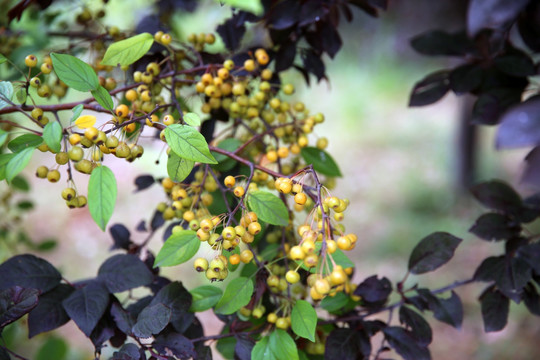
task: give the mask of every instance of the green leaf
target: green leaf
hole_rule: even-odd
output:
[[[54,121],[48,123],[43,130],[43,139],[49,148],[51,150],[55,153],[59,152],[61,148],[62,132],[62,127],[58,121]]]
[[[312,164],[314,169],[322,174],[330,176],[342,176],[338,166],[334,160],[331,155],[326,152],[315,147],[306,147],[301,149],[301,154],[307,165]]]
[[[252,296],[254,288],[252,280],[250,278],[240,277],[231,281],[228,285],[223,296],[216,305],[215,310],[216,313],[228,315],[234,313],[242,307],[248,304]]]
[[[269,341],[269,346],[274,355],[277,360],[299,360],[298,352],[296,344],[290,335],[285,331],[280,329],[276,329],[275,331],[270,334]]]
[[[225,155],[212,151],[212,154],[218,163],[218,164],[212,166],[217,170],[220,171],[227,171],[232,169],[236,164],[236,160],[232,159]],[[234,138],[226,138],[217,145],[218,148],[226,150],[230,152],[234,152],[239,148],[242,143],[238,139]]]
[[[5,81],[0,81],[0,109],[12,105],[7,101],[10,101],[13,95],[13,86],[11,82]]]
[[[170,148],[179,156],[186,159],[198,162],[213,164],[216,164],[217,162],[209,151],[208,145],[205,139],[201,133],[192,127],[178,124],[173,124],[164,129],[165,137]]]
[[[9,162],[15,155],[14,153],[9,153],[5,154],[0,154],[0,180],[4,180],[6,176],[6,171],[7,165]]]
[[[14,177],[24,169],[28,164],[32,156],[35,149],[33,148],[27,148],[22,150],[14,155],[9,161],[6,166],[6,180],[9,182],[14,179]]]
[[[24,104],[26,101],[27,97],[27,93],[25,88],[21,88],[16,91],[15,96],[16,99],[19,104]]]
[[[62,80],[65,84],[74,89],[83,92],[95,90],[100,86],[98,78],[92,67],[83,61],[73,56],[66,54],[51,53],[51,57],[54,70],[60,80]]]
[[[229,5],[229,6],[252,13],[256,15],[260,15],[263,13],[264,9],[261,3],[261,0],[220,0],[220,3]]]
[[[255,212],[260,219],[270,224],[282,226],[287,226],[289,223],[289,216],[287,208],[281,199],[274,194],[264,191],[254,191],[249,193],[247,201],[250,209]]]
[[[64,340],[56,337],[52,337],[47,339],[39,349],[36,354],[35,359],[38,360],[47,360],[52,359],[59,360],[63,360],[67,358],[68,350],[68,346]]]
[[[142,33],[114,43],[109,46],[101,62],[102,65],[106,65],[115,66],[119,65],[123,66],[132,64],[138,60],[146,54],[154,42],[154,37],[149,33]]]
[[[196,232],[189,230],[184,230],[172,235],[167,239],[157,256],[154,263],[154,267],[163,266],[172,266],[184,263],[193,257],[197,252],[200,246],[200,240],[196,237]]]
[[[4,130],[0,129],[0,147],[3,146],[7,139],[9,134]]]
[[[191,172],[193,168],[195,163],[193,161],[182,158],[175,154],[174,152],[170,152],[168,156],[167,165],[167,171],[169,176],[173,181],[178,182],[182,182]]]
[[[329,312],[334,312],[338,311],[342,309],[346,306],[349,301],[349,296],[342,292],[338,292],[335,296],[326,296],[320,303],[321,307]]]
[[[259,340],[252,349],[251,356],[252,359],[256,359],[275,360],[276,358],[270,347],[269,341],[269,337],[267,336]]]
[[[205,285],[196,288],[190,291],[192,298],[192,303],[189,311],[194,312],[201,312],[211,308],[219,301],[223,294],[222,289],[209,285]]]
[[[72,110],[73,115],[72,116],[70,122],[71,123],[72,123],[78,118],[79,118],[84,108],[83,104],[78,104],[80,105],[76,105]]]
[[[291,323],[292,329],[294,333],[311,341],[315,343],[315,332],[317,324],[317,315],[312,305],[308,302],[304,300],[298,300],[294,306],[292,310],[291,317]]]
[[[11,186],[15,189],[25,192],[28,192],[30,189],[30,185],[26,179],[25,178],[25,177],[18,175],[11,181]]]
[[[105,232],[106,225],[112,215],[115,205],[117,194],[117,185],[115,177],[112,171],[106,166],[102,165],[92,170],[88,185],[88,205],[91,216],[100,228]]]
[[[183,119],[184,122],[189,125],[192,126],[197,127],[195,126],[200,126],[201,122],[200,118],[198,114],[191,112],[187,112],[189,113],[184,114]]]
[[[0,54],[0,64],[1,64],[7,61],[7,58],[2,54]]]
[[[111,96],[107,90],[103,86],[99,86],[96,90],[92,90],[91,93],[92,95],[101,106],[106,109],[112,112],[113,112],[113,110],[114,104]]]
[[[7,146],[10,151],[15,152],[19,152],[26,148],[33,148],[37,147],[43,143],[43,137],[33,134],[24,134],[10,141]]]

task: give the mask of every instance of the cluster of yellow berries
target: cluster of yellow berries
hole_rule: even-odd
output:
[[[39,97],[48,98],[55,94],[59,99],[65,96],[68,88],[66,84],[57,78],[49,84],[43,81],[42,77],[50,74],[53,69],[52,61],[49,56],[45,56],[39,68],[40,71],[34,76],[28,80],[30,87],[35,88]],[[38,66],[38,60],[37,56],[30,54],[25,57],[25,65],[31,69]]]

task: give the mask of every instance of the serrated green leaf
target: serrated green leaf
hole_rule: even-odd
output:
[[[43,143],[43,137],[33,134],[24,134],[10,141],[7,145],[8,149],[15,153],[20,151],[26,148],[33,148],[37,147]]]
[[[276,358],[270,347],[269,341],[269,337],[267,336],[262,338],[257,342],[253,348],[251,353],[251,357],[252,359],[256,359],[275,360]]]
[[[168,156],[167,163],[167,171],[169,176],[173,181],[178,182],[182,182],[191,172],[193,168],[195,163],[193,161],[182,158],[175,154],[174,152],[170,152]]]
[[[84,108],[83,104],[78,104],[80,105],[76,105],[72,110],[73,115],[72,116],[70,122],[71,123],[72,123],[78,118],[79,118]]]
[[[13,95],[13,86],[11,82],[5,81],[0,81],[0,109],[12,105],[7,101],[10,101]]]
[[[7,141],[9,133],[4,130],[0,129],[0,147],[3,146],[6,141]]]
[[[216,164],[217,162],[209,151],[208,145],[205,139],[199,131],[191,127],[178,124],[173,124],[164,129],[165,137],[170,148],[174,152],[179,156],[186,159],[198,162],[213,164]]]
[[[287,226],[289,222],[289,216],[287,208],[281,199],[274,194],[264,191],[256,191],[250,192],[247,200],[250,210],[254,211],[261,220],[270,224],[282,226]]]
[[[88,205],[91,216],[99,227],[104,231],[108,222],[112,215],[115,205],[117,194],[117,183],[113,172],[106,166],[102,165],[92,170],[88,185]]]
[[[15,96],[16,99],[19,104],[23,104],[25,103],[27,98],[27,94],[26,89],[22,88],[21,88],[16,91]]]
[[[166,241],[156,257],[154,264],[154,267],[163,266],[172,266],[181,264],[192,258],[197,252],[200,246],[200,240],[196,237],[196,232],[189,230],[183,230],[176,234],[171,235]]]
[[[7,58],[2,54],[0,54],[0,64],[1,64],[7,61]]]
[[[83,61],[73,56],[66,54],[51,53],[51,57],[53,65],[53,68],[59,79],[63,81],[68,86],[76,90],[84,92],[95,90],[100,86],[98,78],[92,67]]]
[[[276,329],[270,334],[269,341],[269,346],[274,355],[277,360],[299,360],[298,352],[296,344],[291,336],[285,331],[280,329]]]
[[[6,169],[7,165],[9,162],[15,155],[14,153],[9,153],[5,154],[0,154],[0,180],[4,180],[6,177]]]
[[[317,315],[312,305],[304,300],[298,300],[294,306],[292,310],[291,317],[291,326],[294,333],[311,341],[315,343],[315,332],[317,324]]]
[[[43,130],[43,139],[51,151],[55,153],[59,152],[61,148],[62,132],[62,127],[59,122],[55,121],[47,123]]]
[[[19,173],[27,166],[34,152],[35,148],[26,148],[15,154],[9,161],[6,166],[6,174],[5,172],[6,180],[9,182]]]
[[[305,147],[301,149],[301,154],[307,165],[312,164],[314,169],[322,174],[329,176],[342,176],[338,166],[330,154],[323,150],[319,149],[315,147]]]
[[[252,280],[250,278],[240,277],[233,280],[228,284],[223,296],[215,306],[215,311],[216,313],[228,315],[234,313],[242,307],[248,304],[252,296],[254,288]]]
[[[221,298],[223,294],[222,289],[209,285],[204,285],[196,288],[190,291],[192,298],[192,304],[189,311],[194,312],[200,312],[209,309],[215,305]]]
[[[102,65],[106,65],[115,66],[119,65],[123,66],[131,64],[138,60],[146,54],[154,42],[154,36],[145,32],[123,40],[114,43],[109,46],[101,62]]]
[[[256,15],[260,15],[265,11],[262,5],[261,0],[219,0],[221,4],[226,4],[232,7],[252,13]]]
[[[107,90],[103,86],[99,86],[96,90],[92,90],[91,93],[92,95],[101,106],[106,109],[112,112],[113,112],[113,110],[114,104],[111,96]]]
[[[191,112],[189,112],[184,114],[183,119],[186,124],[196,127],[196,126],[200,126],[201,122],[201,120],[198,114]]]

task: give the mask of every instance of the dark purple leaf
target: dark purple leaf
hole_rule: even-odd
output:
[[[530,151],[527,155],[525,159],[526,164],[525,169],[522,176],[521,181],[526,184],[537,187],[540,182],[540,146],[537,146]],[[537,215],[534,216],[537,217]]]
[[[466,64],[456,68],[451,71],[449,78],[451,88],[455,93],[459,95],[471,92],[477,89],[481,85],[483,78],[483,71],[482,67],[476,64]]]
[[[473,37],[479,33],[483,29],[491,29],[500,30],[500,28],[507,26],[516,19],[519,13],[523,10],[530,0],[516,0],[512,1],[502,0],[471,0],[469,4],[467,19],[467,23],[468,33]]]
[[[449,71],[443,70],[431,74],[416,84],[411,93],[409,103],[409,107],[429,105],[436,102],[442,98],[447,93],[450,88]]]
[[[463,306],[459,297],[453,290],[450,297],[446,299],[440,298],[437,297],[438,301],[430,304],[430,308],[433,312],[436,319],[440,321],[448,324],[454,327],[459,330],[461,327],[463,320]]]
[[[136,336],[142,338],[148,338],[155,334],[157,334],[165,328],[171,319],[171,309],[161,303],[157,303],[153,305],[150,305],[142,310],[138,317],[136,322],[132,329],[132,333]]]
[[[469,230],[472,233],[482,239],[490,241],[507,239],[519,235],[521,229],[520,225],[509,217],[505,215],[497,213],[486,213],[481,216]]]
[[[508,110],[501,118],[501,122],[496,134],[496,144],[497,148],[514,148],[530,146],[535,146],[540,144],[540,98],[535,97]]]
[[[278,30],[289,28],[298,22],[301,8],[299,2],[295,0],[285,0],[275,4],[270,10],[269,15],[268,22],[271,27]]]
[[[128,305],[126,309],[133,318],[136,318],[141,311],[147,306],[148,306],[153,299],[153,296],[149,295],[138,300],[134,303]]]
[[[317,55],[314,51],[310,50],[302,53],[302,58],[305,70],[315,75],[318,81],[326,77],[325,72],[325,65],[321,59],[321,55]]]
[[[400,355],[402,356],[404,360],[430,360],[431,358],[429,350],[424,346],[420,345],[416,340],[411,332],[400,327],[390,326],[382,329],[386,339],[391,347]]]
[[[170,351],[176,356],[180,358],[181,360],[194,358],[197,355],[195,351],[193,343],[187,338],[180,334],[174,332],[164,335],[158,336],[153,344],[154,348],[162,354],[165,355]]]
[[[188,311],[192,302],[191,294],[186,290],[180,282],[172,282],[161,289],[151,301],[150,305],[161,303],[168,307],[171,311],[171,318],[170,322],[177,332],[183,333],[191,324],[194,318],[194,314]]]
[[[493,285],[484,291],[480,298],[482,316],[484,324],[484,328],[485,332],[493,332],[502,330],[506,326],[509,310],[509,299],[503,295],[500,291],[496,290]]]
[[[139,232],[146,232],[148,231],[146,227],[146,224],[144,220],[141,220],[137,226],[136,229]]]
[[[382,306],[387,300],[392,291],[392,286],[389,280],[385,277],[379,280],[376,274],[367,278],[361,283],[356,287],[354,294],[361,297],[367,306]]]
[[[128,250],[131,243],[130,234],[129,230],[122,224],[115,224],[108,229],[113,239],[114,243],[110,250],[117,249],[123,249]]]
[[[109,293],[105,285],[98,281],[91,281],[84,287],[76,290],[67,298],[62,303],[68,315],[77,325],[81,329],[85,335],[89,336],[106,310],[109,302]]]
[[[9,353],[4,348],[0,347],[0,360],[11,360],[11,357]]]
[[[111,293],[126,291],[136,287],[148,285],[152,282],[154,277],[152,273],[144,263],[137,256],[130,254],[119,254],[111,257],[104,262],[100,267],[98,271],[98,279],[101,279]]]
[[[322,41],[322,47],[325,52],[333,59],[337,53],[340,49],[342,45],[342,41],[340,36],[337,30],[333,25],[328,22],[323,22],[318,31]]]
[[[412,334],[417,341],[420,346],[426,346],[430,344],[432,340],[432,331],[429,323],[425,320],[423,316],[405,306],[401,306],[399,312],[399,317],[400,323],[410,327]]]
[[[152,231],[153,231],[159,228],[164,225],[165,221],[163,218],[163,213],[159,211],[156,210],[154,213],[153,217],[152,217],[150,226]]]
[[[0,291],[0,329],[22,317],[38,305],[38,296],[40,292],[39,290],[30,288],[24,288],[17,286],[16,286]]]
[[[525,262],[538,274],[540,274],[540,243],[532,243],[534,244],[529,244],[521,247],[517,252],[516,257],[523,260]]]
[[[233,17],[227,20],[216,28],[216,32],[219,34],[228,50],[233,51],[238,48],[245,33],[246,29],[245,25],[237,23],[237,19],[233,16]]]
[[[278,72],[284,71],[292,66],[296,55],[296,42],[290,40],[281,44],[279,49],[276,54],[275,61],[275,71]]]
[[[521,13],[518,19],[518,29],[522,39],[529,48],[535,52],[540,51],[540,23],[537,21],[540,16],[540,3],[535,1],[530,1],[525,11]]]
[[[117,327],[123,332],[127,335],[131,335],[131,330],[135,322],[134,317],[128,312],[124,309],[122,307],[119,303],[113,303],[111,307],[110,313]]]
[[[369,358],[371,351],[371,345],[370,340],[366,333],[362,330],[358,330],[345,328],[335,328],[329,335],[326,341],[325,352],[325,359],[339,359],[343,360]]]
[[[411,45],[415,51],[425,55],[438,56],[462,56],[473,51],[475,49],[473,44],[464,31],[453,33],[449,33],[439,30],[432,30],[416,36],[411,40]]]
[[[531,282],[524,288],[523,299],[525,304],[530,313],[535,315],[540,316],[540,296],[537,291],[535,287]]]
[[[153,185],[156,181],[152,175],[139,175],[135,180],[135,184],[137,188],[136,191],[140,191],[148,188]]]
[[[357,6],[359,8],[369,15],[373,17],[377,17],[378,15],[378,11],[376,7],[372,6],[371,2],[372,3],[376,3],[379,1],[375,0],[348,0],[350,4]]]
[[[119,350],[119,351],[114,352],[112,357],[111,360],[139,360],[141,357],[140,350],[136,345],[132,343],[127,343],[129,344],[124,344]]]
[[[418,245],[413,250],[409,259],[408,270],[414,274],[421,274],[435,270],[449,261],[453,257],[455,250],[462,240],[448,233],[442,232],[435,232],[422,239]]]
[[[475,280],[489,282],[494,281],[497,285],[499,290],[507,297],[513,300],[517,303],[521,300],[521,294],[524,287],[529,281],[532,276],[531,268],[527,262],[521,258],[508,258],[504,255],[496,257],[488,257],[482,262],[475,272],[474,277]]]
[[[9,288],[15,286],[19,286],[25,288],[32,288],[37,289],[44,293],[56,287],[61,282],[61,275],[55,267],[45,260],[29,254],[25,254],[12,257],[0,265],[0,290]]]
[[[301,27],[314,23],[321,21],[328,13],[328,8],[323,5],[323,1],[319,0],[309,0],[302,4],[300,12],[300,18],[298,26]]]
[[[504,182],[497,180],[493,180],[478,184],[471,188],[471,192],[478,201],[488,208],[506,213],[513,214],[519,213],[522,208],[522,200],[519,194],[514,189]]]
[[[251,360],[251,353],[255,343],[253,340],[247,337],[243,336],[236,336],[235,355],[235,360]]]
[[[535,66],[531,58],[527,55],[523,53],[517,53],[498,57],[494,59],[494,66],[502,72],[512,76],[521,77],[525,77],[534,75],[536,73]]]
[[[203,342],[197,342],[195,346],[195,350],[197,355],[196,358],[198,360],[212,360],[213,358],[212,354],[212,350],[209,346],[205,346]]]
[[[92,331],[90,338],[95,348],[95,353],[101,353],[102,348],[104,343],[110,340],[115,334],[116,327],[112,319],[107,314],[101,318],[95,327]],[[125,341],[125,334],[124,339]]]
[[[474,105],[472,122],[473,124],[492,125],[497,124],[502,114],[512,106],[521,102],[522,87],[508,88],[500,87],[502,88],[496,88],[490,89],[480,94]]]
[[[40,333],[53,330],[67,323],[70,319],[62,304],[63,300],[67,298],[75,289],[71,286],[66,284],[60,284],[50,291],[40,296],[38,305],[29,313],[28,320],[28,336],[31,338]]]

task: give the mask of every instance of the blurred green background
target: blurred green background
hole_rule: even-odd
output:
[[[295,100],[302,101],[314,112],[323,112],[327,119],[314,132],[329,139],[329,151],[337,161],[343,174],[332,193],[352,200],[344,222],[348,230],[358,234],[359,244],[349,255],[358,266],[353,281],[358,282],[374,274],[387,277],[393,282],[400,281],[406,270],[409,253],[418,241],[434,231],[446,231],[464,239],[453,260],[432,275],[409,278],[407,284],[436,287],[471,277],[478,263],[488,255],[502,253],[501,244],[489,244],[477,239],[466,231],[483,211],[468,195],[459,196],[456,187],[457,130],[462,100],[449,94],[436,104],[421,108],[407,108],[409,93],[415,83],[429,73],[450,64],[447,59],[433,59],[414,54],[408,45],[409,38],[421,32],[440,26],[459,27],[460,12],[452,13],[451,1],[433,2],[425,0],[406,4],[391,2],[388,11],[375,20],[356,10],[353,23],[342,23],[340,27],[344,45],[334,60],[325,59],[329,80],[307,87],[298,72],[286,74],[297,87]],[[32,181],[31,197],[37,208],[25,218],[25,227],[33,239],[57,238],[60,245],[53,251],[41,255],[56,265],[73,280],[94,276],[102,260],[109,256],[110,237],[95,226],[86,209],[68,210],[59,198],[61,187],[33,180],[32,171],[45,160],[45,156],[35,156],[26,174]],[[477,299],[483,288],[481,283],[456,290],[464,301],[465,318],[461,332],[428,318],[434,327],[434,340],[430,347],[433,359],[538,359],[540,352],[536,340],[540,334],[540,322],[525,311],[523,306],[512,305],[510,322],[502,332],[484,334]],[[131,165],[121,161],[112,164],[120,184],[117,205],[110,224],[121,222],[133,230],[142,218],[150,219],[155,200],[163,197],[157,186],[141,193],[134,193],[133,179],[142,172],[164,177],[165,167],[154,165],[162,147],[150,148],[149,141],[144,157]],[[92,359],[92,345],[71,322],[59,330],[28,342],[25,327],[16,325],[4,331],[6,340],[14,345],[14,350],[32,359]],[[514,184],[518,183],[525,151],[495,152],[493,145],[494,128],[480,128],[477,181],[499,178]],[[231,11],[212,1],[203,1],[197,13],[175,15],[176,36],[183,39],[191,32],[211,32]],[[118,26],[121,30],[133,28],[139,19],[148,13],[148,1],[110,0],[104,24]],[[192,274],[191,263],[162,270],[166,276],[182,280],[189,290],[207,281]],[[219,332],[219,322],[209,311],[201,314],[206,331],[210,334]],[[43,343],[61,352],[62,338],[69,344],[65,356],[51,354],[51,350],[41,350],[45,355],[35,354]],[[66,14],[79,8],[84,3],[91,9],[102,2],[72,2]],[[22,29],[32,28],[34,22],[25,17],[16,25]],[[156,235],[151,247],[159,250],[161,234]],[[132,231],[134,241],[142,241],[146,235]],[[84,189],[86,178],[77,177],[77,186]],[[105,348],[105,357],[112,352]],[[247,41],[258,42],[259,37]],[[75,94],[67,100],[76,100]],[[532,189],[520,189],[526,193]]]

